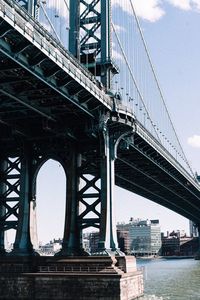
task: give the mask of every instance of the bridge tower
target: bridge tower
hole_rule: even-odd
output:
[[[76,130],[72,136],[70,129],[62,135],[53,128],[51,138],[46,138],[46,132],[51,131],[50,121],[52,117],[39,112],[41,117],[42,131],[39,137],[29,139],[26,135],[20,134],[20,139],[16,130],[13,131],[11,142],[7,144],[0,157],[0,252],[5,255],[5,231],[11,229],[17,230],[13,251],[10,255],[26,256],[34,254],[30,231],[31,224],[30,215],[36,200],[36,180],[38,172],[43,163],[51,158],[56,159],[64,168],[67,180],[65,225],[63,239],[63,246],[59,255],[65,256],[84,255],[82,244],[82,231],[87,228],[92,227],[99,229],[100,236],[98,254],[107,255],[121,254],[117,245],[116,228],[113,216],[115,169],[115,161],[119,143],[132,133],[132,123],[124,122],[120,123],[114,112],[107,110],[105,106],[94,110],[93,119],[85,119],[84,130],[78,124],[74,124],[72,119],[68,125],[72,127],[76,125]],[[70,51],[99,78],[107,91],[111,88],[112,75],[117,71],[112,62],[111,51],[111,36],[110,32],[111,16],[111,1],[97,0],[90,0],[86,2],[82,0],[70,0]],[[37,9],[37,1],[29,0],[23,0],[19,2],[34,16]],[[68,84],[69,78],[66,78],[66,83]],[[40,54],[37,59],[40,63]],[[58,71],[57,69],[52,74]]]
[[[111,1],[97,0],[90,0],[86,1],[82,0],[70,0],[70,20],[69,43],[69,49],[72,54],[79,59],[81,63],[85,65],[96,77],[100,79],[105,88],[109,90],[111,88],[112,76],[119,72],[112,60],[112,52],[111,29]]]
[[[82,230],[91,226],[99,229],[100,236],[98,254],[107,255],[114,254],[119,255],[123,254],[118,250],[115,222],[113,216],[114,203],[113,199],[114,183],[115,179],[114,164],[117,153],[117,148],[121,139],[130,134],[131,130],[129,126],[120,126],[116,129],[109,124],[110,115],[100,110],[98,113],[98,123],[89,129],[92,134],[98,136],[98,140],[95,145],[84,147],[80,153],[76,153],[72,160],[71,170],[72,178],[71,187],[68,189],[72,192],[76,186],[78,191],[70,197],[71,201],[71,212],[67,212],[68,216],[71,215],[71,220],[67,219],[68,225],[66,225],[65,238],[62,252],[68,255],[81,253],[79,247]],[[111,89],[112,76],[118,72],[112,60],[111,37],[111,1],[97,0],[90,0],[86,1],[82,0],[70,0],[70,17],[69,48],[70,52],[101,81],[102,86],[108,91]],[[80,210],[84,205],[85,209]]]

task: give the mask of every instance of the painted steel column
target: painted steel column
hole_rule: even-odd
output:
[[[70,0],[70,18],[69,25],[70,23],[69,38],[69,50],[73,55],[79,59],[80,55],[80,0]]]
[[[29,148],[25,146],[23,156],[21,159],[21,163],[20,186],[20,192],[19,213],[19,217],[14,248],[11,254],[15,255],[15,254],[24,256],[33,254],[33,248],[30,237],[30,204],[32,196],[32,179],[33,181],[32,174],[32,159],[31,154]]]
[[[106,0],[101,0],[101,57],[102,71],[101,80],[104,86],[106,86],[109,90],[111,86],[111,70],[105,66],[107,61],[108,63],[111,59],[111,49],[112,51],[111,44],[112,46],[111,39],[111,2],[110,0],[104,1]]]
[[[103,134],[101,154],[101,214],[100,235],[99,248],[98,250],[99,254],[106,255],[120,254],[118,251],[117,237],[116,232],[116,226],[113,215],[114,203],[114,180],[115,176],[114,171],[114,163],[115,159],[114,154],[114,148],[115,146],[113,138],[109,135],[109,131],[105,124],[103,130]]]
[[[36,12],[37,0],[28,0],[28,6],[27,7],[28,13],[34,17],[35,17]]]
[[[111,183],[110,190],[110,200],[111,204],[110,216],[112,229],[111,232],[111,248],[114,252],[115,250],[115,254],[123,255],[123,253],[119,250],[117,238],[117,232],[116,221],[114,217],[115,205],[114,195],[115,177],[115,159],[116,159],[115,155],[116,149],[115,151],[116,145],[113,135],[109,138],[110,159],[110,179]]]
[[[7,165],[5,161],[1,161],[0,164],[0,219],[5,216],[6,211],[5,206],[3,204],[3,194],[5,193],[6,189],[6,184],[4,182],[4,173]],[[5,231],[4,224],[2,223],[0,223],[0,255],[5,254]]]
[[[78,169],[81,164],[81,155],[76,153],[76,151],[72,151],[71,155],[70,166],[68,169],[67,178],[67,185],[66,206],[65,225],[63,243],[62,248],[58,255],[65,256],[72,256],[81,255],[83,252],[80,239],[81,239],[80,234],[78,223],[79,206],[78,197],[79,182]]]

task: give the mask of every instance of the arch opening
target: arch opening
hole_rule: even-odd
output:
[[[65,214],[66,190],[66,175],[64,169],[61,164],[57,160],[49,159],[42,165],[37,175],[36,182],[36,199],[33,200],[30,207],[31,211],[30,225],[31,239],[34,249],[38,251],[42,255],[53,255],[61,249],[63,236],[64,232]]]
[[[98,246],[100,235],[99,228],[91,226],[82,230],[82,243],[84,251],[85,251],[91,255],[93,255],[97,253],[98,251]]]

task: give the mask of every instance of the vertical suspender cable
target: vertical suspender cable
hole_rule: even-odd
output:
[[[153,123],[150,116],[145,104],[143,97],[136,81],[135,77],[128,61],[122,45],[119,38],[114,25],[112,22],[112,27],[116,37],[122,54],[124,58],[126,64],[130,73],[131,78],[133,81],[136,89],[141,101],[142,101],[143,104],[145,109],[148,116],[151,121],[152,125]],[[159,137],[157,132],[154,127],[154,130],[156,134],[159,141],[160,141],[160,137]]]
[[[61,41],[56,31],[55,30],[53,25],[47,13],[46,12],[46,11],[42,3],[41,2],[41,7],[46,18],[50,26],[58,41],[61,43]]]
[[[194,173],[186,157],[180,142],[173,124],[171,120],[171,118],[164,99],[163,94],[160,87],[155,71],[155,70],[152,63],[147,47],[142,31],[140,26],[139,21],[135,12],[134,6],[133,5],[132,0],[129,0],[130,2],[133,13],[134,16],[137,23],[137,26],[139,30],[147,56],[153,73],[155,81],[161,97],[161,99],[165,108],[165,110],[167,114],[170,125],[172,128],[177,141],[179,147],[182,153],[183,157],[184,160],[193,176],[195,177]]]

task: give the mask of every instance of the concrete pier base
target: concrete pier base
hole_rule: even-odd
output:
[[[69,300],[131,300],[136,299],[143,295],[143,272],[137,271],[134,257],[121,257],[117,258],[109,257],[82,257],[59,259],[54,257],[50,258],[46,257],[36,257],[31,259],[26,258],[26,260],[20,262],[14,258],[6,260],[0,262],[0,299],[5,300]]]

